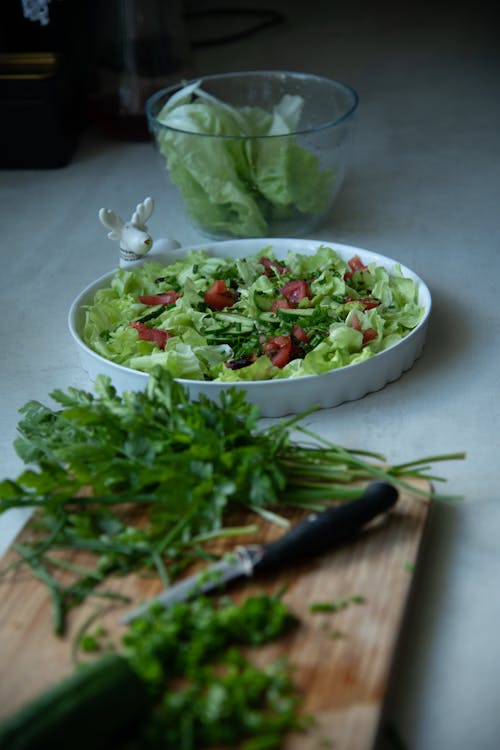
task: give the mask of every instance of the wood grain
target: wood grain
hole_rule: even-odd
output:
[[[263,590],[274,591],[285,583],[284,600],[300,620],[300,625],[280,641],[259,649],[254,657],[260,663],[286,655],[293,672],[293,678],[303,697],[303,711],[314,717],[314,724],[305,732],[291,736],[285,750],[316,750],[320,747],[331,747],[337,750],[368,750],[373,747],[392,660],[412,579],[412,569],[417,557],[430,503],[414,492],[403,491],[395,508],[389,514],[370,525],[356,540],[316,559],[286,569],[279,574],[233,587],[230,592],[235,599]],[[71,614],[67,633],[63,639],[54,636],[49,593],[45,587],[23,568],[0,577],[0,718],[4,717],[51,684],[72,671],[71,644],[80,627],[102,604],[90,599]],[[115,580],[105,588],[129,595],[135,605],[162,589],[158,580],[131,576]],[[113,605],[98,616],[117,643],[125,630],[117,621],[129,606]],[[354,596],[363,598],[361,603],[351,603],[340,611],[327,613],[311,612],[310,605],[319,602],[334,602]],[[284,532],[271,524],[262,523],[256,541],[269,542]],[[2,561],[2,569],[17,557],[14,551],[9,551]],[[74,554],[66,558],[85,565],[85,555]],[[230,546],[253,540],[231,539]],[[296,512],[290,519],[295,522],[301,516]],[[414,485],[428,487],[421,480]]]

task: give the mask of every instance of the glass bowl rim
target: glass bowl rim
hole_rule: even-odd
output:
[[[245,70],[226,73],[219,73],[203,75],[180,81],[158,90],[147,99],[145,108],[148,124],[153,128],[207,138],[237,140],[251,140],[281,138],[285,138],[319,132],[338,125],[353,116],[359,106],[359,96],[356,90],[351,86],[334,78],[317,74],[282,70]],[[159,99],[184,87],[195,83],[225,78],[246,77],[250,75],[263,78],[270,75],[277,76],[286,76],[298,79],[313,79],[320,82],[331,84],[351,97],[351,104],[340,116],[316,126],[296,130],[286,134],[240,135],[199,133],[194,131],[185,130],[160,123],[152,112],[153,107]]]

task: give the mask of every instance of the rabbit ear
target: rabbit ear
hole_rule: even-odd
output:
[[[111,239],[120,240],[120,238],[124,223],[120,217],[111,210],[102,208],[99,212],[99,218],[102,224],[107,228],[111,230],[107,236]]]
[[[131,223],[135,225],[144,225],[149,218],[152,214],[154,209],[154,203],[153,198],[147,197],[143,202],[138,204],[134,213],[131,219]]]

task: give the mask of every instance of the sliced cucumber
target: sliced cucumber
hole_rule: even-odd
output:
[[[280,317],[288,317],[292,318],[303,317],[310,317],[316,314],[316,308],[278,308],[277,313]]]
[[[218,313],[214,315],[214,319],[219,321],[225,324],[236,324],[250,331],[253,327],[253,322],[246,316],[236,313],[231,313]]]

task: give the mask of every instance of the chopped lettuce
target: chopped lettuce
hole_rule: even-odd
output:
[[[298,144],[294,133],[299,125],[304,102],[301,96],[285,95],[270,113],[257,107],[235,107],[207,94],[199,82],[184,87],[167,102],[157,116],[157,122],[169,128],[159,128],[156,134],[158,148],[165,158],[167,170],[173,183],[177,185],[185,201],[188,213],[195,222],[211,234],[254,237],[270,234],[270,224],[276,220],[282,220],[302,214],[321,214],[329,207],[335,176],[333,168],[321,169],[318,157]]]
[[[395,344],[417,326],[424,311],[418,303],[418,290],[414,280],[404,276],[398,263],[390,271],[373,263],[356,270],[330,247],[322,245],[311,255],[289,251],[285,259],[276,261],[271,247],[266,247],[257,255],[239,259],[209,256],[205,251],[190,251],[185,258],[166,266],[156,263],[146,263],[132,270],[117,269],[108,287],[97,290],[92,304],[87,307],[83,339],[92,349],[113,362],[148,373],[159,364],[177,378],[232,382],[291,378],[320,374],[363,361]],[[276,366],[262,345],[279,337],[291,337],[295,326],[300,326],[307,338],[286,361]],[[235,304],[221,309],[211,309],[205,298],[206,293],[217,280],[223,280],[235,293]],[[273,305],[285,299],[282,290],[289,282],[306,281],[310,293],[286,309],[276,309]],[[144,340],[132,323],[138,323],[170,334],[162,348],[156,341]],[[170,305],[147,304],[140,301],[140,296],[159,294],[171,289],[176,290],[180,297]],[[260,261],[263,257],[277,264],[268,272]]]

